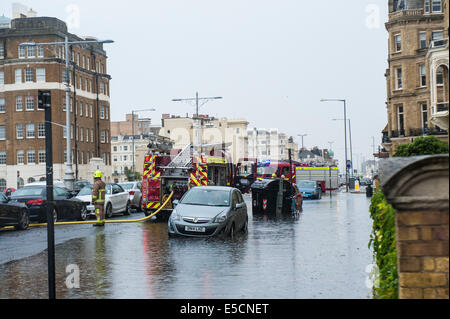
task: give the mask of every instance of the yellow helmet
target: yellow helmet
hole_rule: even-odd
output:
[[[276,178],[277,176],[274,172],[272,175],[272,178]]]
[[[95,170],[94,177],[95,178],[101,178],[102,176],[102,172],[98,170],[96,172]]]

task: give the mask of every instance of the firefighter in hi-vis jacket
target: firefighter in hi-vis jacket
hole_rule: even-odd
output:
[[[105,226],[105,215],[104,208],[106,189],[106,184],[101,180],[102,176],[102,172],[97,170],[94,174],[94,182],[92,190],[92,203],[95,207],[95,214],[97,219],[97,223],[92,226]]]

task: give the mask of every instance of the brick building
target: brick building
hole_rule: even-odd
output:
[[[81,38],[68,32],[66,24],[59,19],[48,17],[26,17],[11,20],[10,28],[0,28],[0,189],[6,186],[15,187],[34,181],[45,179],[45,145],[44,112],[37,109],[37,94],[40,89],[51,91],[52,105],[52,121],[58,125],[52,125],[53,145],[54,178],[63,180],[65,171],[66,153],[65,127],[66,123],[66,105],[64,76],[65,64],[65,46],[39,46],[39,43],[62,42],[66,36],[72,41],[92,40],[92,38]],[[109,82],[111,78],[107,73],[107,57],[102,45],[98,43],[71,46],[70,77],[70,99],[69,104],[71,115],[72,156],[74,173],[78,179],[89,179],[91,169],[89,163],[92,158],[102,158],[105,165],[104,170],[108,180],[111,174],[110,113]],[[20,43],[35,42],[36,46],[19,46]]]
[[[133,135],[133,123],[134,125],[134,135],[147,135],[153,132],[157,134],[160,128],[155,128],[151,126],[151,118],[139,118],[139,114],[134,114],[134,124],[133,121],[133,114],[126,114],[125,121],[111,121],[111,136],[117,136],[121,134],[124,135]]]
[[[386,71],[387,91],[387,106],[388,123],[383,132],[383,147],[392,155],[398,145],[411,142],[419,136],[428,135],[434,135],[448,143],[448,0],[389,0],[389,19],[386,24],[386,28],[389,34],[389,67]],[[436,55],[432,52],[440,52],[445,55],[436,62]]]

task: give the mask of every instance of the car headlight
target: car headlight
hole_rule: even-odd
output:
[[[215,217],[214,222],[216,223],[220,223],[224,222],[227,218],[227,211],[225,211],[221,213]]]
[[[175,208],[172,212],[171,216],[171,220],[176,221],[180,220],[181,219],[181,215],[178,213],[176,209]]]

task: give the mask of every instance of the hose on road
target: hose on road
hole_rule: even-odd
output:
[[[172,192],[162,205],[153,213],[143,218],[138,219],[116,220],[108,220],[104,222],[106,223],[129,223],[146,221],[147,220],[159,213],[168,203],[172,197],[173,196],[173,192]],[[88,224],[94,224],[98,222],[93,220],[94,221],[84,221],[62,222],[58,222],[54,223],[55,226],[60,225],[67,225]],[[41,223],[37,224],[30,224],[29,227],[40,227],[47,226],[47,223]],[[9,227],[0,228],[0,230],[12,229],[15,227],[11,226],[7,226]]]

